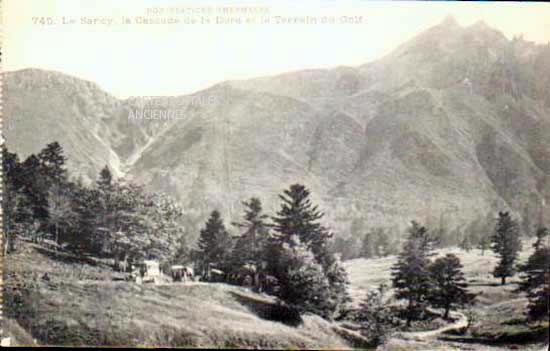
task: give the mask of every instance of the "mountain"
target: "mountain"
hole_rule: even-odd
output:
[[[5,135],[8,146],[24,157],[41,149],[47,142],[58,140],[66,150],[72,171],[90,181],[106,163],[115,173],[177,197],[187,209],[189,230],[195,231],[210,210],[218,207],[229,219],[237,219],[241,212],[240,201],[252,196],[261,197],[269,211],[277,210],[279,193],[294,181],[304,183],[313,190],[314,199],[326,213],[329,224],[339,232],[346,234],[353,219],[363,219],[368,226],[404,226],[411,220],[429,221],[441,218],[451,227],[492,211],[509,209],[518,215],[550,218],[545,206],[550,200],[550,45],[537,45],[517,37],[511,40],[482,22],[463,28],[449,17],[380,59],[361,66],[301,71],[242,81],[227,81],[191,95],[150,100],[118,100],[93,84],[59,73],[31,69],[4,74],[5,100],[4,108],[8,126]],[[170,120],[148,120],[140,115],[153,113],[172,115]]]

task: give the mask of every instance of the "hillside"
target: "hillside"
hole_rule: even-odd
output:
[[[155,285],[121,281],[122,277],[101,260],[91,257],[77,257],[72,254],[20,240],[17,253],[11,254],[5,265],[4,296],[5,336],[11,337],[12,345],[60,344],[65,345],[99,345],[256,348],[345,349],[362,346],[360,337],[339,323],[326,321],[317,316],[305,314],[301,325],[277,308],[273,298],[267,295],[253,293],[249,289],[218,283],[193,282]],[[458,349],[498,351],[514,349],[539,351],[547,348],[548,321],[538,326],[528,326],[523,323],[527,300],[523,294],[516,292],[518,280],[517,275],[503,288],[490,273],[496,262],[494,255],[487,251],[483,256],[479,250],[464,251],[456,248],[442,250],[437,254],[456,253],[465,266],[464,271],[472,292],[479,294],[473,308],[475,319],[469,333],[463,334],[444,323],[442,329],[448,332],[397,332],[379,350],[385,351],[414,350],[441,350]],[[366,292],[389,280],[395,257],[370,259],[359,259],[346,262],[345,266],[350,275],[352,296],[356,305],[364,297]],[[521,253],[520,261],[524,261],[532,251],[528,249]]]
[[[271,297],[253,293],[247,289],[223,284],[192,282],[187,283],[156,285],[139,285],[133,282],[113,281],[118,275],[101,262],[91,258],[86,259],[78,258],[68,253],[57,252],[31,243],[21,242],[18,252],[11,255],[4,268],[6,278],[4,282],[4,312],[6,317],[5,332],[18,345],[40,344],[77,345],[95,345],[188,347],[237,348],[349,348],[349,344],[337,332],[341,328],[313,315],[303,316],[303,323],[297,326],[292,320],[281,322],[285,317],[276,311],[274,301]],[[42,279],[47,272],[49,280]]]
[[[336,232],[347,234],[352,220],[361,219],[371,226],[406,226],[412,218],[422,221],[443,217],[450,228],[492,211],[510,209],[517,215],[550,221],[550,212],[544,209],[550,201],[550,65],[550,45],[534,45],[520,38],[510,39],[483,23],[462,27],[449,17],[441,23],[403,44],[387,56],[358,67],[339,67],[329,70],[309,70],[242,81],[224,82],[192,95],[159,99],[154,104],[144,99],[119,100],[101,90],[98,86],[60,73],[30,70],[7,73],[5,77],[5,113],[9,128],[4,132],[8,146],[24,158],[55,139],[64,147],[73,173],[90,181],[106,163],[119,176],[124,176],[175,196],[187,210],[189,232],[195,233],[209,211],[218,207],[226,219],[233,220],[241,213],[240,201],[251,196],[260,196],[267,210],[272,211],[278,206],[277,194],[291,183],[304,182],[316,197],[315,201],[326,211],[328,222]],[[130,118],[134,113],[154,110],[176,112],[180,118],[167,120],[137,120]]]

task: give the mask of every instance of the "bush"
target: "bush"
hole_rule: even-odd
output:
[[[317,263],[313,254],[300,240],[297,236],[294,236],[289,243],[282,244],[279,255],[278,266],[278,278],[280,286],[278,297],[287,304],[297,309],[300,313],[307,312],[318,314],[324,317],[328,317],[330,312],[326,305],[330,298],[329,282],[325,276],[321,265]]]
[[[361,328],[360,332],[371,341],[373,345],[378,345],[384,343],[397,324],[399,326],[399,320],[389,305],[390,302],[387,293],[388,288],[383,283],[377,290],[369,291],[364,299],[361,303],[359,308],[355,314],[354,319],[361,324]]]

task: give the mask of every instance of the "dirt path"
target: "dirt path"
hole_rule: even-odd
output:
[[[438,335],[451,330],[458,330],[464,328],[468,325],[468,321],[467,317],[463,314],[459,312],[450,312],[450,316],[457,319],[454,323],[445,326],[434,330],[417,332],[405,332],[399,333],[399,337],[403,339],[416,340],[420,341],[425,339],[432,338]]]

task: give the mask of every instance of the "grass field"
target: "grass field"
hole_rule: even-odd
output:
[[[349,348],[349,344],[337,332],[336,326],[316,316],[310,315],[303,316],[303,323],[297,326],[279,321],[285,318],[277,310],[273,298],[253,293],[243,288],[222,284],[198,283],[155,285],[139,285],[131,282],[113,281],[117,274],[102,264],[92,261],[82,262],[67,254],[61,254],[24,242],[17,253],[10,255],[6,265],[6,302],[5,309],[9,319],[4,326],[15,343],[26,344],[99,345],[249,348]],[[42,279],[46,272],[50,280]]]
[[[341,328],[338,323],[331,323],[312,315],[304,315],[302,324],[294,324],[277,308],[274,299],[265,295],[256,294],[246,289],[225,284],[195,283],[152,285],[139,285],[132,282],[114,281],[123,278],[104,262],[91,258],[84,259],[22,241],[17,251],[5,260],[4,332],[12,338],[12,344],[26,345],[35,344],[209,347],[236,348],[304,348],[341,349],[361,345],[354,333]],[[490,251],[481,256],[479,249],[466,252],[459,249],[444,249],[439,254],[454,253],[461,257],[466,277],[473,292],[479,294],[473,309],[477,319],[468,333],[447,333],[428,340],[406,340],[395,337],[379,349],[386,351],[399,350],[542,350],[548,330],[548,322],[538,327],[526,325],[524,316],[527,300],[522,294],[516,292],[518,276],[511,278],[505,287],[490,274],[497,260]],[[381,283],[389,283],[391,268],[397,258],[393,257],[372,259],[360,259],[344,262],[351,281],[350,289],[355,303],[359,302],[367,290],[375,288]],[[522,261],[528,257],[530,249],[521,254]]]

